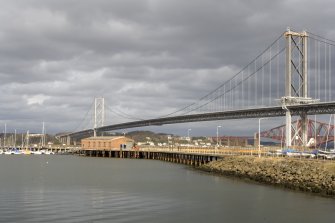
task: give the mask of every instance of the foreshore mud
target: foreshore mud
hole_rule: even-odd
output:
[[[208,163],[199,167],[199,169],[210,172],[227,176],[234,176],[259,182],[268,184],[281,186],[286,188],[329,196],[335,198],[335,162],[331,161],[299,159],[293,159],[285,157],[283,158],[256,157],[244,156],[232,156],[230,157],[225,157],[221,160]]]

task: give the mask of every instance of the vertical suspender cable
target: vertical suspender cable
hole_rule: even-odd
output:
[[[251,106],[250,105],[250,93],[251,95],[250,88],[250,82],[252,81],[248,80],[247,82],[248,86],[247,97],[247,107]],[[250,73],[250,66],[248,66],[247,76],[248,75],[249,77]]]
[[[241,98],[242,108],[244,108],[244,70],[242,73],[242,94]]]
[[[238,77],[234,78],[233,88],[234,94],[233,93],[234,97],[234,108],[236,109],[238,105],[239,92],[237,88],[236,89],[236,84],[237,78]]]
[[[330,47],[330,78],[332,75],[332,51],[333,47],[331,45]],[[330,91],[331,95],[331,101],[332,99],[332,94],[333,96],[332,91],[332,90],[331,90],[331,93]],[[334,117],[334,123],[335,121],[335,115]],[[335,135],[334,133],[334,137],[335,139]],[[332,83],[331,80],[330,83]],[[331,88],[332,89],[332,84],[331,87]],[[334,146],[335,148],[335,143]]]
[[[321,100],[321,44],[319,41],[319,45],[318,49],[319,47],[318,53],[319,51],[318,55],[318,59],[319,71],[319,76],[318,74],[319,80],[318,79],[319,87],[319,97]]]
[[[233,106],[233,105],[232,102],[233,104],[232,90],[231,91],[232,87],[231,80],[230,81],[230,91],[229,89],[230,97],[230,108],[234,107]]]
[[[263,102],[264,96],[264,63],[263,54],[262,57],[262,64],[261,62],[262,70],[262,79],[261,83],[262,87],[261,106],[265,105],[264,104],[264,100]]]
[[[226,85],[227,84],[223,85],[223,109],[225,112],[226,108]]]
[[[277,59],[277,99],[279,99],[279,79],[280,81],[279,77],[280,73],[279,75],[279,70],[280,56],[278,56]],[[277,53],[279,53],[279,40],[277,43]]]
[[[236,93],[235,103],[235,107],[238,108],[239,104],[240,92],[238,88],[236,87],[237,85],[237,77],[236,77],[234,85],[234,90]]]
[[[325,84],[324,88],[326,89],[324,89],[325,95],[325,101],[327,101],[327,45],[325,42],[325,56],[324,60],[325,62],[324,66],[325,64],[324,73],[323,71],[325,78],[324,78],[325,80]]]
[[[258,85],[257,78],[257,74],[256,72],[255,79],[255,87],[254,92],[255,90],[255,101],[254,99],[255,102],[256,107],[258,105],[257,94],[257,83]],[[255,73],[257,69],[256,65],[256,61],[255,59],[254,65]]]
[[[272,96],[272,92],[271,83],[272,85],[271,80],[271,73],[272,75],[271,68],[272,68],[271,64],[272,60],[271,57],[272,59],[272,53],[271,55],[272,51],[272,47],[270,47],[270,58],[269,71],[270,69],[269,74],[269,90],[270,94],[269,99],[269,105],[271,105],[271,101],[272,97],[271,94]]]
[[[319,41],[318,43],[318,89],[319,93],[318,94],[321,101],[321,45]]]
[[[223,101],[223,99],[222,94],[223,96],[222,92],[223,90],[221,86],[220,89],[220,107],[219,108],[221,112],[223,109],[223,105],[222,107]]]
[[[329,69],[328,67],[329,79],[329,101],[333,100],[332,99],[332,95],[331,80],[331,45],[329,45],[328,54],[329,54],[328,57],[329,62],[328,63]],[[335,119],[335,116],[332,117]]]
[[[314,98],[318,98],[317,93],[317,68],[318,70],[317,63],[317,58],[318,58],[316,45],[316,41],[314,41],[314,56],[315,54],[314,59]]]

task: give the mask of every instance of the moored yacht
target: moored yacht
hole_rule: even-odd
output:
[[[46,156],[47,155],[51,155],[55,153],[51,151],[50,151],[45,151]]]
[[[15,153],[11,150],[8,150],[3,153],[6,155],[11,155]]]
[[[32,154],[37,155],[41,155],[42,153],[42,152],[38,150],[36,151],[32,151]]]
[[[22,151],[22,154],[27,155],[31,155],[32,153],[30,150],[26,149]]]

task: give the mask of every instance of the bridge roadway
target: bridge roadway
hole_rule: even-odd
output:
[[[217,120],[240,119],[252,118],[267,117],[272,117],[285,116],[285,110],[280,106],[276,106],[272,107],[266,107],[246,109],[228,111],[209,113],[186,115],[170,117],[164,117],[160,118],[136,121],[117,124],[100,127],[95,129],[98,132],[103,132],[117,130],[140,127],[149,126],[158,126],[162,125],[192,122],[212,121]],[[321,114],[331,114],[335,113],[335,101],[331,102],[323,102],[308,104],[292,105],[287,107],[291,112],[292,116],[297,116],[304,113],[308,115]],[[73,138],[81,138],[92,135],[94,130],[92,129],[85,130],[71,133],[58,136],[58,138],[70,137]]]

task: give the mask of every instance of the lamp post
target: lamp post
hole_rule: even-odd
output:
[[[190,144],[190,133],[191,129],[188,129],[187,132],[188,138],[188,142],[189,140],[188,147]]]
[[[14,133],[14,148],[16,148],[16,135],[17,133],[15,128]]]
[[[6,147],[6,133],[7,129],[7,125],[5,122],[4,135],[4,147]]]
[[[217,136],[217,148],[219,145],[219,128],[223,127],[221,126],[217,126],[217,132],[216,130]]]
[[[258,156],[261,157],[260,140],[261,142],[260,131],[260,121],[262,120],[269,119],[267,118],[259,118],[259,122],[258,135],[258,142],[259,140],[258,145]]]

